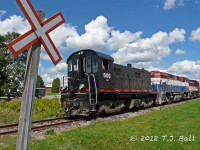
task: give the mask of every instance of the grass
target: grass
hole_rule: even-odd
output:
[[[59,93],[54,93],[48,92],[44,95],[55,95]]]
[[[36,99],[34,100],[33,113],[33,119],[31,120],[40,120],[50,118],[63,116],[59,113],[60,107],[60,103],[58,98],[54,98],[56,99],[44,99],[40,100]],[[0,101],[0,124],[7,124],[18,123],[19,119],[20,109],[21,102],[19,100],[15,100],[15,101],[8,102],[4,101]]]
[[[30,145],[30,150],[46,150],[50,149],[55,150],[61,150],[76,149],[80,150],[89,149],[102,150],[107,149],[111,150],[120,149],[128,150],[126,149],[135,149],[140,150],[147,149],[152,150],[157,149],[166,150],[170,149],[181,150],[183,149],[188,150],[198,150],[200,146],[200,99],[197,101],[193,101],[185,104],[159,111],[154,110],[151,113],[121,121],[94,121],[91,125],[87,126],[79,127],[73,130],[64,132],[60,134],[51,135],[47,138],[42,140],[38,140],[32,139]],[[195,141],[184,141],[178,139],[184,135],[185,139],[191,135],[195,137]],[[13,146],[5,147],[2,149],[15,149],[15,142],[11,145]],[[148,136],[153,136],[149,139],[154,139],[155,141],[148,140]],[[172,139],[168,136],[173,136],[173,141],[169,141]],[[164,135],[167,135],[167,137],[164,141]],[[144,136],[147,140],[142,141]],[[135,136],[138,139],[134,140]]]

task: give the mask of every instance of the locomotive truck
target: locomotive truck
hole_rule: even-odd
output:
[[[90,49],[81,50],[71,54],[67,60],[68,68],[68,86],[61,90],[61,104],[62,110],[60,111],[68,116],[75,116],[80,115],[85,116],[93,114],[118,112],[123,109],[127,109],[152,106],[154,104],[170,103],[174,101],[178,101],[182,99],[187,99],[192,97],[196,97],[199,91],[199,83],[194,80],[190,80],[185,77],[181,77],[158,71],[154,71],[150,72],[142,68],[143,69],[134,68],[130,63],[125,66],[114,63],[114,59],[109,55],[104,54]]]

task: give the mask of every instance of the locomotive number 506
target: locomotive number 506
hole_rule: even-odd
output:
[[[109,73],[103,73],[103,77],[105,78],[109,78],[110,79],[111,78],[111,74]]]

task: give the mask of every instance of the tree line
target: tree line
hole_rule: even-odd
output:
[[[20,34],[18,33],[13,32],[11,33],[9,32],[5,35],[1,35],[0,33],[0,97],[2,96],[6,96],[10,93],[12,92],[23,91],[24,84],[23,86],[24,77],[26,66],[27,51],[25,51],[16,57],[14,57],[10,50],[8,48],[8,43],[20,36]],[[59,90],[60,82],[59,78],[55,78],[52,85],[52,92],[58,92]],[[44,82],[41,76],[38,75],[37,78],[36,88],[45,88]]]

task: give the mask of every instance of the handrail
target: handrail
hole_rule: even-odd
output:
[[[66,76],[62,76],[63,85],[62,88],[64,88],[65,84],[64,85],[65,81],[65,78],[67,78],[67,85],[69,81],[69,80],[71,77]],[[60,90],[61,87],[61,83],[59,88]]]
[[[96,79],[94,74],[90,74],[93,76],[95,88],[95,95],[96,105],[97,103],[97,92]]]
[[[89,98],[90,104],[92,104],[91,101],[91,92],[90,81],[89,76],[86,72],[85,74],[87,75],[88,79],[89,92]]]

